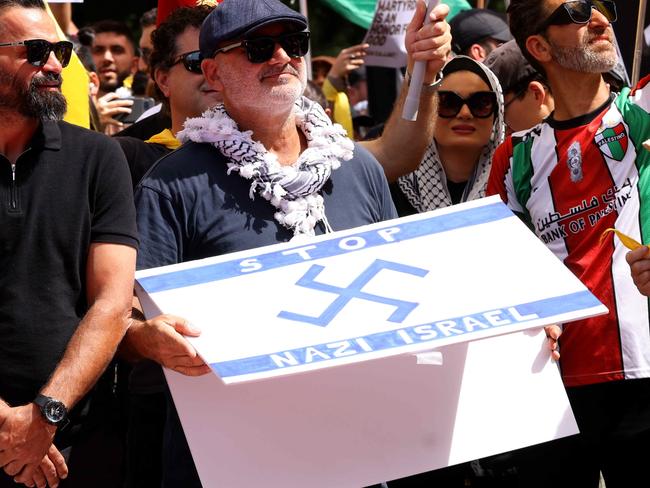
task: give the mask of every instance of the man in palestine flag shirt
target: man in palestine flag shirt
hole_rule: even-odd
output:
[[[648,183],[650,154],[642,148],[642,142],[650,137],[650,87],[645,77],[634,90],[625,89],[619,94],[611,93],[601,74],[611,69],[617,59],[611,24],[616,18],[614,2],[564,2],[557,0],[513,0],[509,8],[511,30],[523,52],[535,66],[545,73],[555,99],[555,111],[543,122],[530,130],[513,134],[496,151],[488,186],[488,194],[499,194],[507,205],[524,220],[538,237],[608,308],[608,314],[564,325],[560,341],[560,369],[584,442],[570,456],[569,470],[586,469],[581,476],[597,480],[600,469],[608,487],[637,486],[644,467],[640,453],[650,437],[650,329],[648,300],[634,286],[625,257],[627,250],[612,232],[601,241],[601,236],[606,229],[615,228],[641,242],[646,242],[650,233],[650,187]]]

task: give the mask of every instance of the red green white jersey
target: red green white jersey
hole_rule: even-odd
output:
[[[565,325],[560,341],[562,374],[566,386],[577,386],[615,380],[650,377],[650,327],[648,299],[640,294],[631,279],[629,266],[624,259],[627,250],[612,232],[600,243],[601,234],[608,228],[615,228],[641,242],[650,242],[650,155],[641,145],[650,136],[650,77],[645,77],[634,91],[625,89],[593,113],[568,121],[557,122],[550,118],[528,131],[513,134],[496,150],[488,186],[488,194],[499,194],[509,207],[523,219],[547,246],[609,309],[609,314]]]

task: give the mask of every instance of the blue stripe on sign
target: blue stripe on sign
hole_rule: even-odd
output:
[[[140,284],[149,294],[163,291],[217,281],[282,267],[312,260],[325,258],[400,241],[404,241],[443,232],[499,220],[513,216],[510,210],[501,202],[496,203],[421,220],[390,225],[361,233],[307,244],[265,254],[248,256],[257,259],[262,268],[256,271],[242,272],[241,263],[245,258],[217,263],[189,269],[170,272],[148,277],[138,278]],[[338,243],[352,238],[363,239],[365,245],[359,249],[350,250],[342,249]],[[386,240],[380,235],[381,230],[396,228],[400,229],[399,233],[392,235],[392,240]],[[308,250],[309,260],[292,251],[307,246],[316,246]]]
[[[470,315],[441,320],[345,340],[337,341],[235,360],[214,363],[210,365],[217,374],[223,378],[290,368],[357,355],[361,355],[424,342],[430,343],[435,347],[435,342],[448,337],[463,335],[470,336],[488,329],[528,322],[574,311],[596,307],[602,304],[588,290],[567,295],[482,312]]]

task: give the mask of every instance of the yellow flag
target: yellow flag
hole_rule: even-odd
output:
[[[86,71],[76,54],[73,52],[71,60],[67,67],[63,69],[62,75],[63,79],[62,91],[67,101],[67,110],[64,120],[68,122],[88,129],[90,125],[89,100],[89,79]],[[58,35],[61,40],[66,40],[66,36],[60,28],[47,4],[48,13],[55,23]]]

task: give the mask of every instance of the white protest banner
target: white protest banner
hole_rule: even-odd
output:
[[[378,0],[372,24],[365,37],[364,42],[370,44],[365,59],[365,64],[369,66],[376,66],[398,68],[406,66],[407,59],[404,40],[406,29],[412,18],[416,7],[416,0]],[[429,0],[437,4],[439,0]]]
[[[231,383],[284,375],[473,340],[556,322],[561,322],[605,312],[605,308],[496,197],[444,210],[318,237],[304,245],[284,244],[141,272],[137,276],[138,282],[164,312],[183,316],[202,328],[203,334],[191,342],[224,382]]]
[[[543,333],[511,333],[604,313],[606,309],[495,196],[429,213],[321,236],[302,244],[287,243],[137,273],[140,297],[160,310],[188,318],[204,332],[191,342],[217,375],[196,380],[168,373],[168,380],[199,471],[206,486],[251,486],[258,482],[267,486],[360,486],[545,441],[575,432],[575,425],[555,365],[549,363]],[[418,365],[412,354],[443,347],[444,366]],[[512,422],[512,431],[500,432],[499,442],[485,436],[496,422]],[[473,405],[486,390],[499,393]],[[305,458],[305,451],[319,454],[317,464]]]

